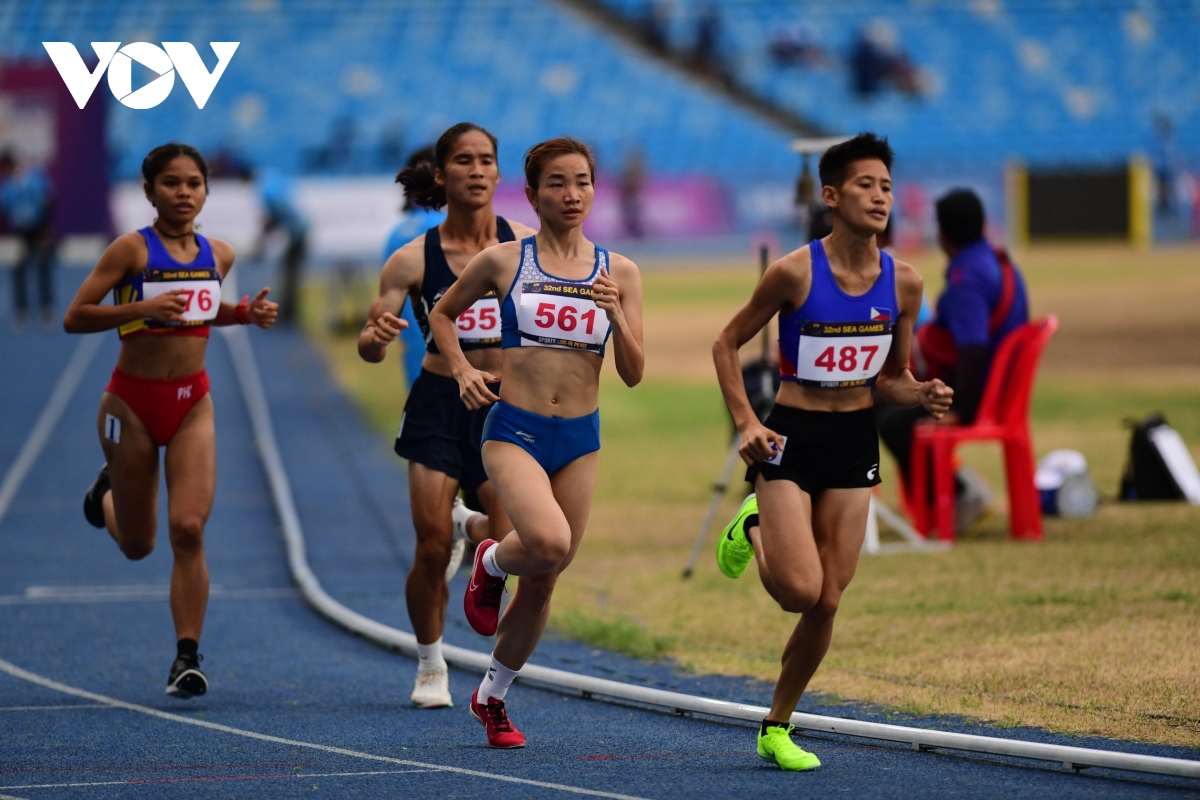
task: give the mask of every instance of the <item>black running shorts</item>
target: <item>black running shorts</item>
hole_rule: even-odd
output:
[[[396,453],[403,458],[443,473],[457,480],[466,491],[473,492],[488,479],[483,467],[481,452],[482,427],[489,408],[472,411],[462,403],[457,380],[422,370],[412,385],[394,447]],[[495,393],[499,393],[499,383],[488,386]]]
[[[745,479],[753,485],[757,476],[761,475],[765,480],[790,480],[810,495],[814,496],[825,489],[871,487],[879,484],[879,441],[871,409],[848,412],[821,412],[776,405],[765,420],[765,426],[787,438],[781,462],[777,465],[761,462],[749,467]]]

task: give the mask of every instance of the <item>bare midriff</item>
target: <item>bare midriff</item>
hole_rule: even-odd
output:
[[[139,377],[151,379],[171,379],[195,374],[205,369],[205,356],[208,339],[203,337],[153,334],[132,335],[123,340],[116,367],[124,372]]]
[[[512,347],[505,350],[505,379],[501,387],[501,399],[513,406],[542,416],[569,418],[585,416],[595,411],[598,406],[599,376],[603,361],[599,354],[544,347]]]
[[[836,388],[826,388],[807,386],[792,381],[783,381],[780,386],[776,399],[777,404],[805,410],[829,412],[848,412],[871,408],[874,403],[870,387]]]

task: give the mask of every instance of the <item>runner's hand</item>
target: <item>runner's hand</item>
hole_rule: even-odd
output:
[[[396,339],[400,332],[408,327],[408,323],[390,312],[386,312],[377,319],[367,321],[370,329],[372,346],[385,347]]]
[[[759,422],[755,421],[740,432],[739,453],[746,464],[750,465],[767,460],[774,457],[784,449],[784,437],[774,431],[769,429]]]
[[[936,419],[940,420],[947,412],[951,406],[954,390],[938,378],[921,383],[918,392],[918,398],[921,405]]]
[[[615,322],[621,311],[619,287],[609,274],[607,268],[603,268],[593,284],[593,300],[597,307],[605,311],[610,323]]]
[[[500,399],[487,387],[489,383],[497,383],[501,380],[492,374],[469,367],[465,371],[455,376],[460,386],[460,396],[464,404],[471,410],[476,410],[492,404]]]
[[[270,328],[276,321],[278,314],[279,304],[265,299],[270,291],[269,287],[265,287],[258,292],[251,302],[247,310],[247,316],[253,324],[265,329]]]
[[[162,322],[181,322],[187,306],[187,300],[179,290],[167,292],[152,299],[142,301],[143,317]]]

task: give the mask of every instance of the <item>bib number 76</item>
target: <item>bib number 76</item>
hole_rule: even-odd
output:
[[[879,345],[871,345],[853,346],[849,345],[838,348],[830,346],[820,353],[814,362],[815,366],[824,368],[828,372],[840,371],[845,372],[853,372],[860,369],[869,371],[873,359],[879,350]],[[860,367],[859,361],[865,354],[865,360]]]

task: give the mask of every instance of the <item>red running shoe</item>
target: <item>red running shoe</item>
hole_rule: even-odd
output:
[[[476,550],[469,583],[464,598],[464,609],[466,617],[473,630],[482,635],[491,636],[497,632],[501,596],[505,585],[504,579],[495,578],[488,574],[484,568],[482,560],[488,549],[499,544],[494,540],[488,539],[481,543]]]
[[[469,707],[471,716],[485,726],[489,747],[504,749],[520,748],[525,746],[525,737],[512,724],[508,717],[504,701],[490,698],[485,706],[477,701],[478,687],[472,694]]]

